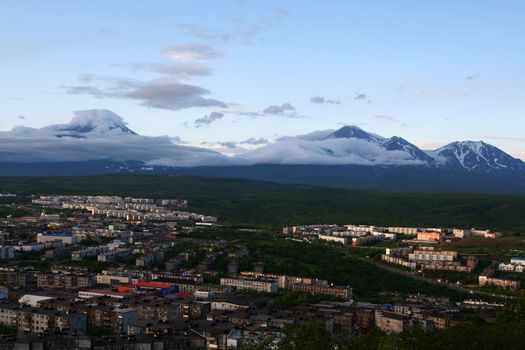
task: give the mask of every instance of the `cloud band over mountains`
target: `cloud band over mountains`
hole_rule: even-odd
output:
[[[510,168],[525,169],[525,163],[486,143],[469,141],[452,143],[437,150],[425,152],[400,137],[385,138],[378,135],[368,133],[356,127],[346,126],[340,129],[316,131],[305,135],[282,137],[272,142],[264,138],[250,138],[238,143],[230,141],[218,142],[220,152],[205,148],[181,145],[179,137],[169,137],[165,136],[153,137],[141,136],[129,129],[122,118],[108,110],[87,110],[75,112],[75,116],[69,123],[53,125],[42,128],[17,127],[8,132],[0,132],[0,163],[15,162],[19,163],[80,161],[95,160],[138,161],[151,165],[179,167],[214,166],[270,164],[361,165],[379,165],[386,166],[439,164],[451,160],[468,169],[473,169],[480,162],[485,163],[490,168]],[[202,118],[200,124],[205,125],[223,117],[221,113],[214,112]]]

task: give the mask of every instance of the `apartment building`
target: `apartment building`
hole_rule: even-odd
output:
[[[456,251],[448,251],[428,249],[417,249],[419,250],[414,250],[412,254],[409,254],[409,260],[420,262],[450,261],[449,262],[456,260],[458,255]]]
[[[511,257],[510,263],[515,265],[524,266],[525,266],[525,258],[519,257],[513,257],[512,259]]]
[[[319,234],[318,237],[320,240],[324,240],[325,241],[339,243],[344,245],[348,244],[348,238],[346,237],[331,236],[327,235],[323,235]]]
[[[518,281],[511,280],[480,275],[479,278],[479,285],[482,286],[494,286],[498,288],[517,291],[521,288],[521,283]]]
[[[412,270],[416,270],[417,268],[417,263],[412,261],[408,261],[400,257],[393,255],[386,254],[382,254],[381,256],[381,260],[382,260],[389,263],[395,264],[406,267]]]
[[[5,260],[14,259],[15,255],[15,250],[13,247],[9,246],[0,246],[0,260]]]
[[[352,289],[348,286],[336,286],[317,283],[310,284],[302,283],[299,283],[292,285],[292,291],[298,292],[302,292],[312,294],[328,295],[346,300],[350,300],[352,297]]]
[[[114,250],[104,253],[98,255],[97,260],[102,262],[111,263],[112,263],[118,260],[122,260],[130,258],[132,256],[132,252],[131,249],[123,248],[118,248]]]
[[[83,235],[75,235],[71,233],[50,233],[44,232],[37,234],[37,243],[41,243],[44,244],[49,243],[55,241],[61,241],[63,245],[72,245],[81,241],[86,237]]]
[[[19,272],[10,271],[6,272],[0,272],[0,285],[11,287],[17,287],[26,288],[34,286],[35,277],[34,279],[35,273],[33,272]]]
[[[80,261],[89,258],[97,256],[104,253],[108,252],[109,250],[107,246],[101,246],[99,247],[89,247],[85,249],[75,251],[71,253],[71,260]]]
[[[408,235],[417,235],[417,232],[421,230],[420,229],[415,227],[389,227],[387,228],[388,232],[401,234]]]
[[[443,233],[440,231],[418,231],[417,234],[417,240],[422,241],[441,241],[443,237]]]
[[[86,316],[78,313],[69,313],[53,310],[25,306],[21,306],[14,304],[0,304],[0,323],[10,326],[16,327],[19,331],[35,333],[39,334],[50,331],[56,331],[73,330],[86,331],[87,327]]]
[[[394,333],[401,333],[409,329],[411,325],[410,318],[409,316],[395,313],[393,312],[388,312],[380,310],[375,310],[375,319],[376,327],[382,331],[389,334]]]
[[[278,282],[271,280],[264,280],[245,278],[220,278],[220,284],[234,287],[238,290],[251,290],[259,292],[265,292],[272,293],[277,292],[278,288]]]
[[[56,273],[50,273],[46,274],[37,274],[37,287],[42,288],[74,289],[79,288],[83,288],[88,287],[92,285],[92,280],[91,276],[87,275],[68,274]]]
[[[174,303],[167,299],[158,297],[151,297],[138,297],[126,303],[126,306],[137,310],[139,320],[146,320],[162,322],[169,322],[182,318],[182,309],[180,304]]]

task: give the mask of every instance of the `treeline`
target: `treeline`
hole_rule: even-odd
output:
[[[248,180],[207,178],[184,176],[107,175],[86,177],[2,177],[0,183],[0,192],[76,194],[114,194],[162,198],[168,197],[189,199],[192,210],[218,216],[224,221],[233,223],[287,225],[315,223],[355,223],[394,226],[435,226],[468,228],[475,227],[502,231],[508,234],[519,234],[525,232],[525,222],[522,215],[525,210],[525,196],[469,194],[401,193],[382,193],[362,192],[303,185],[284,185]]]
[[[254,350],[327,350],[331,349],[346,350],[450,350],[458,349],[467,350],[518,350],[525,349],[525,319],[523,313],[509,318],[499,317],[496,322],[488,323],[482,321],[434,332],[426,332],[418,328],[399,334],[388,335],[382,332],[375,330],[359,335],[354,335],[348,340],[328,333],[320,323],[314,322],[294,327],[288,331],[283,341],[277,344],[270,339],[261,339],[253,344],[249,349]]]

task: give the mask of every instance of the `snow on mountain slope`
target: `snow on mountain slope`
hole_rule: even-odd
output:
[[[75,112],[75,116],[69,124],[50,126],[51,129],[56,129],[58,133],[58,137],[68,136],[75,137],[84,137],[89,134],[90,137],[102,136],[109,133],[116,134],[123,134],[136,135],[136,133],[127,127],[123,119],[123,118],[108,110],[101,109],[97,110],[88,110]]]
[[[416,157],[411,153],[417,153],[415,149],[411,149],[410,145],[407,141],[405,147],[394,147],[394,141],[389,142],[390,150],[382,145],[386,139],[380,136],[369,133],[355,126],[345,126],[321,138],[316,138],[300,136],[282,138],[273,143],[238,156],[249,164],[316,164],[333,165],[337,164],[370,165],[424,165],[426,160],[422,157]],[[412,144],[412,148],[418,148]]]
[[[66,162],[99,160],[136,161],[150,165],[174,167],[218,166],[268,164],[285,165],[355,165],[388,167],[401,166],[423,166],[429,168],[452,168],[464,171],[525,171],[525,163],[486,143],[469,141],[455,142],[434,151],[424,151],[401,137],[395,136],[387,138],[367,132],[355,126],[345,126],[337,130],[322,130],[303,135],[282,137],[258,148],[247,150],[241,147],[231,156],[202,147],[194,147],[178,144],[169,136],[149,137],[138,135],[128,127],[121,117],[108,110],[88,110],[76,112],[74,117],[69,123],[53,125],[41,128],[18,127],[6,132],[0,132],[0,162],[17,162],[21,163],[42,162]]]
[[[380,142],[384,140],[384,138],[378,135],[373,134],[365,131],[356,126],[344,126],[327,136],[326,139],[330,139],[343,138],[350,139],[350,138],[363,140],[371,142]]]
[[[513,157],[496,147],[481,141],[460,141],[453,142],[438,149],[433,152],[434,156],[441,162],[449,166],[459,166],[469,171],[476,170],[483,170],[485,171],[503,169],[510,170],[518,170],[525,169],[525,163],[522,161]]]
[[[428,164],[429,165],[434,163],[434,159],[416,146],[410,143],[401,137],[394,136],[385,140],[382,144],[383,147],[390,151],[398,150],[396,151],[404,151],[411,155],[415,159]]]
[[[178,167],[188,167],[206,165],[221,165],[236,164],[233,159],[222,154],[207,149],[176,144],[172,138],[166,136],[152,137],[138,135],[127,127],[122,118],[112,112],[105,110],[89,110],[75,113],[75,116],[70,123],[55,125],[39,128],[18,127],[6,132],[0,132],[0,162],[17,162],[21,163],[44,162],[61,162],[103,160],[128,161],[138,161],[150,164]]]

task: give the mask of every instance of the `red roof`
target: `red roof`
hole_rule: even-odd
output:
[[[173,284],[164,283],[154,282],[139,282],[134,285],[138,287],[149,288],[159,289],[166,288],[170,288],[174,286]]]
[[[188,298],[193,296],[194,295],[190,292],[178,292],[180,293],[176,293],[176,296],[183,298]]]
[[[133,287],[131,286],[119,286],[115,289],[117,289],[117,292],[129,292],[131,291]]]

